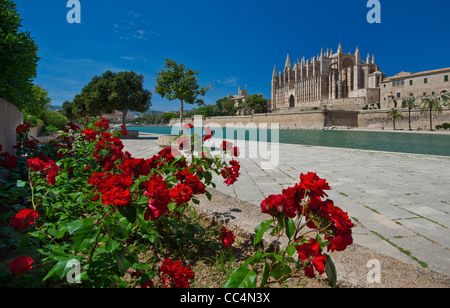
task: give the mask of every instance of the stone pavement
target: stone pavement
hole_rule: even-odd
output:
[[[261,164],[264,160],[254,155],[258,146],[265,143],[247,142],[241,145],[241,176],[233,186],[227,187],[220,177],[215,177],[216,190],[259,207],[262,200],[271,194],[280,194],[282,189],[298,183],[300,174],[311,171],[326,179],[330,185],[329,198],[345,211],[355,224],[353,231],[355,243],[407,263],[428,268],[444,275],[450,276],[450,157],[445,157],[336,148],[300,145],[281,144],[271,149],[272,164]],[[141,134],[141,138],[124,140],[125,149],[137,158],[148,158],[159,152],[157,134]]]

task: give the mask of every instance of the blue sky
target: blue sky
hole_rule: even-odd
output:
[[[265,98],[270,98],[271,80],[274,64],[279,71],[284,65],[288,51],[293,62],[298,58],[311,58],[319,53],[322,47],[336,50],[340,42],[344,52],[354,52],[358,45],[364,60],[368,52],[375,55],[377,63],[388,77],[402,71],[415,72],[440,68],[450,67],[450,39],[448,41],[450,1],[446,0],[381,0],[381,24],[371,24],[367,23],[367,0],[274,1],[256,0],[199,1],[103,0],[81,0],[81,24],[69,24],[65,18],[70,9],[66,7],[67,0],[48,0],[42,1],[16,0],[18,11],[23,20],[23,30],[29,31],[39,47],[38,77],[34,82],[47,89],[54,105],[59,105],[66,100],[71,100],[95,75],[99,75],[108,69],[113,71],[132,70],[145,76],[145,88],[153,93],[151,110],[178,110],[178,102],[169,102],[154,93],[156,73],[162,69],[165,58],[170,58],[199,72],[199,82],[204,85],[213,83],[213,87],[205,97],[205,102],[211,104],[229,94],[237,94],[238,86],[247,87],[249,94],[262,93]]]

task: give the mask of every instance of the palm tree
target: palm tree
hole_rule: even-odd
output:
[[[401,119],[405,118],[404,117],[399,110],[400,109],[393,108],[387,113],[388,115],[388,117],[393,119],[393,127],[395,131],[396,129],[395,122],[397,118]]]
[[[402,102],[402,107],[404,108],[408,108],[409,127],[409,130],[412,131],[411,126],[411,110],[416,108],[418,106],[414,103],[416,102],[416,98],[414,97],[407,97],[409,98],[405,98]]]
[[[439,97],[426,97],[422,99],[422,103],[421,114],[424,114],[425,112],[429,112],[430,116],[430,131],[433,131],[432,120],[432,115],[433,111],[436,113],[441,114],[442,112],[442,107],[441,98]]]

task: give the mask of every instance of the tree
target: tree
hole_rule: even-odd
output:
[[[416,102],[416,98],[414,97],[408,97],[410,98],[405,98],[402,102],[402,107],[404,108],[408,108],[409,127],[409,130],[412,131],[411,124],[411,110],[416,108],[418,106],[414,103]]]
[[[245,99],[244,106],[248,108],[254,113],[263,113],[267,112],[267,101],[262,96],[255,94],[248,96]]]
[[[108,98],[114,110],[122,111],[122,125],[126,125],[126,116],[129,111],[146,112],[151,105],[150,101],[153,94],[143,88],[144,77],[143,75],[139,75],[132,71],[127,72],[120,72],[116,74],[111,83],[111,91]]]
[[[139,75],[132,71],[115,73],[107,70],[102,76],[94,76],[90,82],[83,88],[80,94],[76,95],[73,101],[73,113],[79,117],[88,115],[93,116],[99,116],[103,114],[111,113],[117,110],[122,112],[122,125],[126,125],[126,116],[129,111],[143,112],[147,111],[151,104],[152,93],[143,88],[144,75]]]
[[[388,117],[393,119],[393,129],[396,130],[396,127],[395,122],[397,118],[401,119],[405,118],[404,117],[399,110],[400,109],[392,108],[388,113]]]
[[[183,127],[183,113],[184,103],[201,105],[204,103],[202,99],[198,99],[198,96],[204,96],[211,86],[201,88],[198,82],[197,74],[199,73],[187,68],[184,64],[177,64],[174,60],[166,59],[164,67],[157,75],[155,90],[161,97],[170,100],[168,101],[176,100],[180,100],[180,131]]]
[[[74,112],[78,117],[91,116],[100,116],[103,114],[108,114],[114,112],[114,109],[110,102],[109,97],[112,91],[112,82],[116,74],[108,70],[100,76],[94,76],[88,84],[84,86],[80,94],[77,94],[74,98],[73,102]]]
[[[7,0],[0,0],[0,96],[14,104],[21,109],[27,112],[31,104],[27,98],[32,97],[33,85],[32,81],[36,76],[37,63],[39,59],[37,55],[38,48],[34,41],[31,37],[29,32],[20,32],[18,28],[22,27],[20,16],[17,12],[15,2]]]
[[[62,105],[62,113],[69,121],[73,121],[77,118],[74,111],[74,104],[73,102],[65,101]]]
[[[423,99],[422,98],[422,103],[421,114],[423,114],[427,112],[429,112],[430,120],[430,131],[433,131],[432,120],[432,115],[433,111],[438,114],[442,113],[442,107],[441,98],[439,97],[427,97]]]

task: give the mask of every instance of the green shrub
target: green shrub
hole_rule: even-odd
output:
[[[58,128],[54,126],[50,125],[51,126],[46,126],[45,129],[46,132],[53,133],[59,130],[58,129]]]
[[[64,116],[58,112],[49,110],[44,110],[41,114],[41,118],[44,123],[44,127],[52,126],[56,127],[59,130],[64,130],[65,127],[68,122],[68,119]]]

